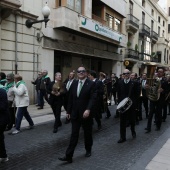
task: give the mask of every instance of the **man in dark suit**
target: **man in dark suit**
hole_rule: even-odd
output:
[[[69,98],[70,90],[71,86],[74,81],[76,81],[75,77],[75,73],[73,71],[71,72],[70,72],[68,77],[64,82],[64,83],[66,87],[66,94],[64,96],[64,108],[66,111],[67,112],[68,98]],[[65,124],[68,124],[70,122],[69,118],[68,120],[66,116],[66,119]]]
[[[141,92],[139,102],[140,100],[139,107],[139,120],[142,120],[142,103],[143,103],[145,110],[146,118],[148,118],[148,99],[146,95],[146,91],[145,86],[147,81],[147,77],[146,73],[143,73],[142,75],[142,79],[140,84]]]
[[[132,136],[134,138],[136,138],[135,125],[135,118],[136,118],[134,109],[135,111],[136,100],[138,92],[137,85],[134,81],[130,80],[130,71],[127,69],[126,69],[123,71],[124,79],[119,81],[118,88],[118,103],[119,103],[124,99],[127,97],[128,97],[132,100],[132,104],[130,108],[125,112],[124,113],[120,113],[120,140],[118,140],[118,143],[122,143],[126,141],[126,124],[128,120],[131,128]]]
[[[5,90],[0,88],[0,163],[3,162],[9,161],[8,160],[8,159],[5,148],[4,136],[4,132],[8,123],[9,123],[9,118],[8,103],[7,95]]]
[[[78,142],[79,134],[80,127],[82,126],[84,131],[84,137],[86,153],[85,155],[86,157],[90,157],[91,155],[91,151],[93,142],[92,135],[92,125],[93,119],[91,110],[93,106],[96,99],[95,83],[87,78],[87,73],[85,68],[83,67],[79,67],[77,71],[78,80],[72,84],[70,91],[67,113],[68,118],[71,118],[72,128],[72,132],[71,136],[70,143],[66,151],[66,155],[64,157],[58,158],[59,160],[63,161],[67,161],[68,163],[72,163],[72,159],[74,152],[76,146]]]
[[[92,111],[94,115],[93,115],[96,121],[98,126],[98,130],[102,129],[101,128],[101,121],[100,119],[102,118],[102,114],[101,107],[103,103],[103,99],[104,91],[103,83],[99,80],[97,78],[96,72],[93,70],[91,70],[88,76],[90,80],[94,81],[95,83],[95,87],[97,92],[97,96],[93,109],[93,111]]]
[[[160,81],[160,84],[158,88],[157,92],[153,93],[155,94],[156,93],[158,94],[159,92],[160,96],[159,99],[155,101],[152,100],[152,98],[149,98],[150,102],[150,111],[149,113],[147,127],[145,128],[146,132],[146,133],[150,133],[151,131],[152,120],[154,113],[155,115],[155,117],[156,129],[154,130],[158,131],[160,130],[162,122],[162,112],[163,106],[165,102],[165,97],[168,92],[167,93],[168,88],[168,84],[167,81],[165,81],[163,77],[164,75],[164,70],[162,69],[158,69],[157,77],[156,77],[154,82],[154,86],[158,86],[155,84],[158,84]],[[146,89],[150,88],[149,84],[146,84],[145,87]],[[153,96],[152,94],[151,96]]]

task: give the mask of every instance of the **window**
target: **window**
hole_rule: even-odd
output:
[[[144,25],[145,21],[145,14],[146,13],[142,12],[142,22]]]
[[[160,27],[158,25],[158,35],[160,38]]]
[[[163,26],[165,26],[165,21],[163,21]]]
[[[115,19],[114,30],[119,31],[117,32],[121,32],[121,21],[116,18]]]
[[[108,27],[113,29],[113,27],[114,23],[113,22],[114,20],[113,16],[110,15],[106,13],[106,23]]]
[[[145,0],[142,0],[142,6],[145,7]]]
[[[152,16],[154,16],[154,12],[153,8],[151,12]]]
[[[60,2],[63,0],[56,0],[56,7],[60,7],[62,3]]]
[[[154,25],[154,21],[152,19],[151,21],[151,31],[153,31]]]
[[[159,15],[158,17],[158,23],[159,21],[159,24],[161,19]]]
[[[163,29],[162,33],[162,37],[164,37],[165,31]]]
[[[80,0],[67,0],[67,7],[76,11],[80,13],[82,12],[82,1]]]
[[[168,33],[170,33],[170,24],[168,24]]]
[[[131,0],[129,3],[129,14],[133,14],[133,2]]]

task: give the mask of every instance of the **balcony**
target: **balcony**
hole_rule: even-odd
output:
[[[139,20],[131,14],[129,14],[127,15],[126,28],[128,32],[136,33],[138,31],[139,27]]]
[[[147,62],[151,62],[151,55],[144,53],[139,53],[139,60],[142,61]]]
[[[139,55],[138,51],[136,51],[132,49],[126,49],[125,56],[125,58],[136,59],[134,60],[139,60],[139,56],[138,53]]]
[[[140,32],[139,32],[141,36],[149,36],[150,38],[150,28],[145,24],[141,24],[140,27]]]
[[[103,24],[104,25],[106,25],[106,21],[100,17],[93,14],[92,15],[92,19],[97,21]]]
[[[69,32],[74,32],[74,34],[75,34],[87,37],[88,36],[96,38],[98,40],[106,41],[110,43],[113,43],[119,46],[120,47],[126,47],[127,41],[126,35],[120,33],[104,25],[105,21],[101,19],[101,18],[94,15],[93,16],[94,19],[86,17],[82,15],[81,15],[77,12],[66,7],[59,7],[61,8],[54,9],[53,12],[54,12],[53,16],[61,16],[59,17],[55,17],[50,20],[53,22],[53,29],[58,29],[63,30]]]
[[[158,34],[156,33],[157,32],[151,31],[151,37],[154,43],[155,41],[155,44],[158,40]]]

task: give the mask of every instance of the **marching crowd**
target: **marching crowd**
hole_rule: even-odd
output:
[[[67,113],[65,123],[66,124],[71,122],[72,125],[70,142],[65,154],[66,155],[57,159],[71,163],[75,148],[78,142],[80,128],[83,127],[84,133],[84,140],[86,153],[85,156],[90,158],[93,142],[92,134],[93,118],[96,121],[99,131],[102,127],[101,120],[103,114],[107,120],[110,118],[111,114],[108,106],[111,105],[111,99],[114,98],[114,103],[118,106],[114,117],[120,119],[120,138],[117,143],[122,143],[126,141],[126,128],[130,126],[132,138],[136,138],[135,124],[136,126],[143,119],[142,108],[145,108],[145,118],[148,119],[145,131],[147,133],[151,133],[152,121],[154,115],[154,122],[156,126],[156,131],[160,130],[162,122],[166,122],[167,114],[170,114],[170,76],[165,74],[163,69],[158,69],[151,77],[145,73],[138,77],[136,73],[131,72],[127,69],[125,69],[119,78],[113,72],[110,77],[106,73],[102,72],[98,74],[93,70],[88,70],[81,66],[75,72],[74,70],[69,73],[68,78],[63,82],[61,72],[57,72],[55,75],[54,81],[51,81],[47,70],[38,73],[38,76],[36,80],[31,82],[35,87],[37,95],[37,109],[43,109],[44,105],[44,99],[51,106],[55,119],[53,130],[53,133],[57,133],[60,126],[62,126],[61,117],[61,108],[63,106]],[[2,71],[0,74],[0,162],[6,162],[8,159],[5,148],[4,137],[4,131],[10,130],[15,127],[11,134],[18,134],[20,131],[20,127],[23,116],[25,117],[29,124],[29,129],[34,128],[34,123],[29,114],[27,108],[29,105],[29,98],[27,86],[19,74],[15,75],[11,73],[6,75]]]

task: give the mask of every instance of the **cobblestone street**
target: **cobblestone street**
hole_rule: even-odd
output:
[[[144,127],[145,129],[147,123],[146,119],[141,120],[139,125],[136,126],[137,138],[133,140],[128,126],[127,131],[127,141],[121,144],[117,144],[117,140],[119,139],[119,119],[113,118],[115,111],[115,106],[111,106],[110,109],[112,113],[112,117],[109,119],[102,119],[103,126],[101,131],[97,131],[96,121],[94,124],[93,136],[94,140],[92,155],[89,159],[84,157],[85,152],[83,138],[83,131],[80,132],[79,142],[76,148],[72,164],[63,163],[58,160],[58,157],[63,156],[68,145],[69,144],[71,124],[65,125],[63,122],[63,125],[56,134],[52,133],[53,127],[53,122],[50,122],[36,126],[34,130],[24,130],[20,133],[16,135],[9,135],[9,131],[5,133],[6,148],[10,160],[6,163],[0,164],[0,169],[3,170],[54,170],[58,169],[65,170],[71,170],[75,169],[80,170],[123,170],[131,170],[132,165],[134,165],[145,151],[149,149],[152,145],[164,132],[170,126],[169,122],[170,120],[168,116],[167,122],[163,123],[160,131],[158,132],[154,131],[154,125],[150,134],[145,134]]]

